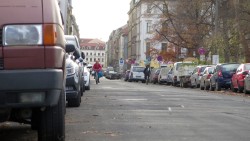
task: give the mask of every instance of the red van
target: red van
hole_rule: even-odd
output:
[[[23,123],[29,123],[33,129],[38,131],[38,141],[65,141],[65,123],[64,119],[65,113],[65,94],[64,90],[65,84],[65,40],[62,20],[57,0],[1,0],[0,3],[0,72],[0,122],[11,121]]]

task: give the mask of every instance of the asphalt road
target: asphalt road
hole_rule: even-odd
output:
[[[77,108],[67,108],[66,119],[66,141],[250,141],[250,98],[239,95],[227,95],[227,92],[216,92],[202,91],[198,89],[183,88],[178,88],[170,86],[138,83],[134,82],[125,82],[121,80],[113,80],[101,79],[101,83],[97,85],[92,82],[90,91],[87,91],[83,97],[81,106]],[[36,141],[36,133],[30,130],[29,126],[25,125],[9,123],[0,124],[0,141]]]

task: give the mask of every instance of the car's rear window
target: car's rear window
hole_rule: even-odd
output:
[[[236,71],[236,70],[240,64],[226,64],[221,66],[222,68],[222,72],[227,72]]]
[[[200,72],[203,72],[204,71],[206,67],[205,66],[200,68]]]
[[[246,64],[245,66],[245,70],[250,70],[250,64]]]
[[[143,72],[144,70],[144,68],[142,67],[134,67],[133,70],[133,72]]]

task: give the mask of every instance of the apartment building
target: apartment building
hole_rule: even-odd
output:
[[[81,38],[80,41],[81,50],[85,53],[85,61],[88,63],[93,65],[97,59],[98,61],[99,59],[100,64],[102,64],[105,68],[105,57],[106,55],[105,50],[105,46],[106,46],[105,42],[102,41],[98,39],[91,39]]]
[[[163,40],[159,41],[160,40],[154,40],[154,36],[158,33],[157,32],[156,30],[161,28],[161,22],[161,14],[164,9],[163,2],[162,4],[161,0],[157,1],[157,0],[154,3],[150,2],[150,3],[143,0],[131,0],[130,5],[130,9],[128,13],[129,17],[128,26],[128,55],[129,59],[138,64],[143,64],[144,61],[149,59],[151,60],[150,56],[145,54],[147,53],[145,52],[149,52],[150,48],[155,48],[161,50],[166,48],[168,44],[168,42]]]

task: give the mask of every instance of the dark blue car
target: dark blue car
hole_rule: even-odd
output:
[[[210,90],[215,90],[220,91],[222,87],[223,88],[227,89],[231,87],[231,81],[232,75],[233,75],[240,64],[236,63],[226,63],[224,64],[217,64],[214,72],[210,79]]]

